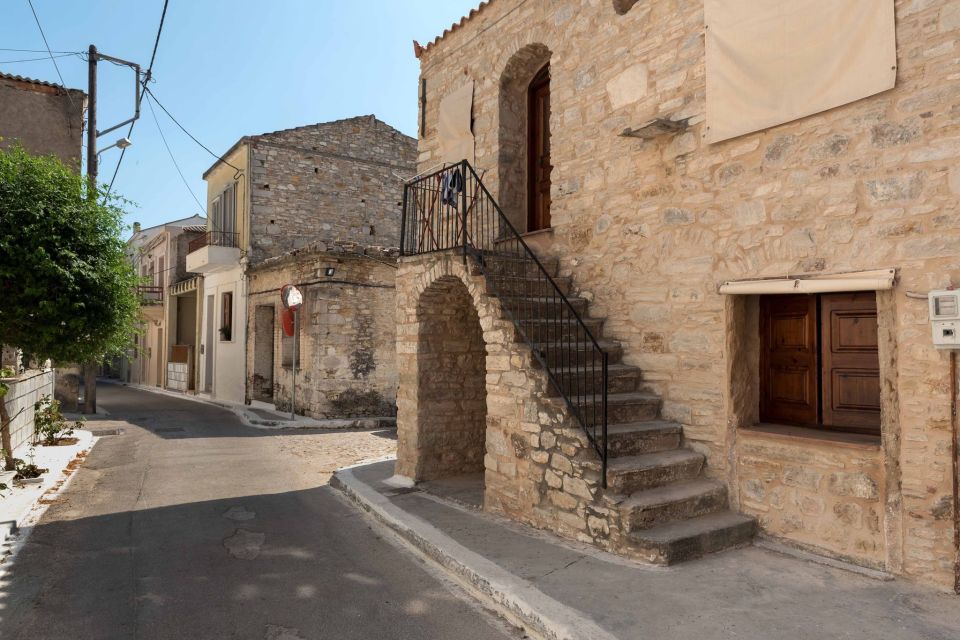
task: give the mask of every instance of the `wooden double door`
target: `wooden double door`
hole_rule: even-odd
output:
[[[810,295],[774,295],[761,297],[760,306],[761,353],[760,358],[760,422],[800,425],[880,434],[880,391],[876,297],[874,292]]]

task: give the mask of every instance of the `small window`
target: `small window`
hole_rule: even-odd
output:
[[[221,341],[232,341],[233,315],[233,303],[232,292],[226,292],[222,294],[222,316],[221,327],[219,331]]]
[[[427,104],[426,91],[426,79],[421,77],[420,88],[420,112],[419,135],[422,139],[426,134],[426,108]]]

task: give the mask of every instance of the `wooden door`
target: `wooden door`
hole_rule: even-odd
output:
[[[796,424],[812,425],[818,422],[819,387],[818,372],[816,295],[778,295],[761,297],[760,422],[782,422]]]
[[[535,76],[529,87],[528,187],[528,221],[527,232],[550,228],[550,197],[552,165],[550,159],[550,132],[549,127],[550,105],[549,64]]]
[[[880,426],[880,393],[876,297],[873,292],[856,292],[858,293],[824,294],[821,298],[821,306],[823,391],[822,420],[825,426],[879,433]]]

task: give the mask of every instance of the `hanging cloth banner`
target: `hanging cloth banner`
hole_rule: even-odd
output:
[[[440,161],[447,163],[455,163],[466,159],[472,163],[474,162],[474,138],[471,125],[474,83],[472,80],[446,96],[440,101],[438,127]]]
[[[894,0],[705,0],[706,92],[706,142],[712,143],[771,127],[855,101],[892,88],[896,78],[896,50]]]

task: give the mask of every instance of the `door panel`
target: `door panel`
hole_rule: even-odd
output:
[[[823,396],[823,425],[880,433],[880,393],[876,297],[873,292],[840,294],[824,294],[821,299],[822,349],[824,389]]]
[[[550,99],[549,66],[545,66],[537,75],[531,83],[528,97],[529,107],[528,166],[528,231],[550,228],[550,198],[552,166],[550,156]]]
[[[797,424],[814,424],[818,422],[818,406],[819,394],[816,313],[816,297],[808,294],[761,297],[761,325],[760,418],[762,422],[787,422]]]

